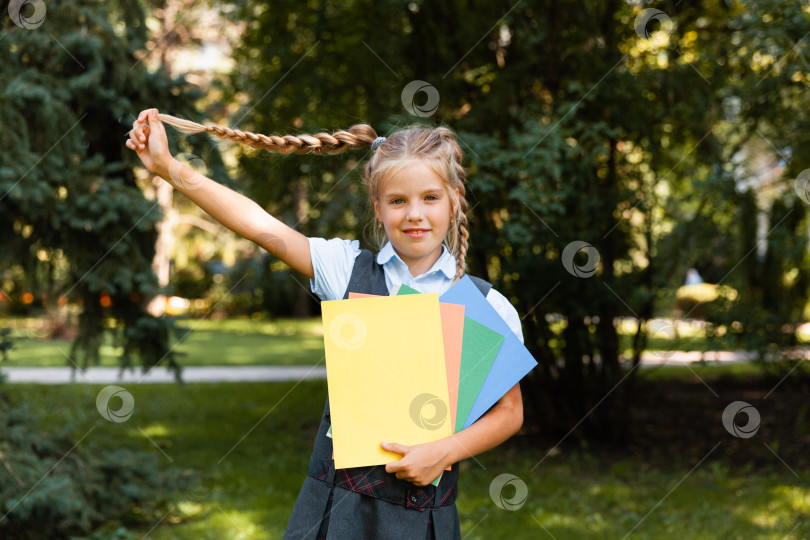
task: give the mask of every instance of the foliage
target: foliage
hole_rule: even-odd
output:
[[[617,440],[623,436],[636,366],[646,345],[645,322],[660,311],[659,301],[680,285],[687,268],[696,267],[709,281],[742,291],[737,301],[722,313],[735,318],[710,320],[714,329],[737,322],[741,336],[782,346],[791,342],[779,329],[786,323],[795,325],[808,297],[805,206],[795,195],[791,178],[808,162],[807,42],[803,42],[809,15],[802,5],[778,0],[759,2],[694,1],[662,6],[673,25],[635,29],[643,5],[620,1],[533,2],[311,2],[269,6],[236,0],[232,18],[251,21],[236,55],[238,68],[231,77],[232,96],[243,100],[237,120],[265,133],[343,128],[357,121],[367,121],[382,133],[414,122],[454,127],[468,159],[471,220],[471,272],[488,278],[515,303],[522,316],[526,343],[541,364],[524,388],[535,423],[566,433],[580,424],[585,432]],[[264,153],[239,161],[254,198],[306,235],[362,237],[362,202],[353,161],[365,157],[273,156]],[[402,90],[410,80],[432,83],[441,96],[439,108],[430,118],[415,119],[403,113]],[[560,257],[573,241],[588,242],[598,254],[596,273],[586,280],[565,269]],[[742,165],[754,161],[757,140],[768,154],[781,154],[783,172],[766,192]],[[615,319],[630,315],[640,320],[631,361],[622,364]],[[757,238],[755,221],[746,214],[753,199],[754,212],[767,212],[772,229],[765,240]],[[549,330],[549,320],[565,320],[562,339]],[[768,245],[755,256],[750,248],[762,240]],[[758,339],[764,316],[773,318]],[[582,252],[571,262],[584,265]]]
[[[4,327],[0,327],[0,362],[8,360],[9,351],[14,348],[14,344],[11,338],[11,329]],[[2,383],[5,378],[2,372],[0,372],[0,383]]]
[[[738,298],[738,291],[729,286],[706,283],[700,283],[680,286],[676,291],[677,307],[673,313],[675,317],[717,320],[719,313],[728,312],[733,301]]]
[[[131,526],[142,526],[152,523],[166,514],[171,505],[167,495],[181,485],[178,474],[159,471],[154,455],[128,449],[117,449],[100,453],[87,451],[79,445],[85,437],[75,441],[63,431],[57,434],[43,433],[30,406],[13,406],[2,400],[0,407],[0,477],[0,536],[21,539],[66,539],[78,534],[88,534],[103,523],[115,523]]]
[[[171,291],[173,295],[184,298],[193,299],[205,297],[209,290],[214,285],[214,275],[204,264],[192,263],[181,269],[174,272],[171,278]]]
[[[138,356],[146,367],[165,359],[169,366],[176,367],[167,339],[173,330],[171,319],[151,317],[144,307],[159,290],[151,267],[156,236],[154,225],[160,216],[155,203],[146,199],[137,184],[132,165],[138,160],[123,144],[138,110],[160,103],[180,115],[195,116],[192,103],[195,95],[183,80],[171,80],[162,69],[150,74],[135,53],[144,50],[149,36],[143,4],[135,2],[103,2],[96,0],[68,0],[47,5],[46,19],[39,28],[26,29],[16,26],[10,17],[3,17],[0,49],[0,142],[5,150],[0,157],[0,264],[5,268],[22,268],[8,293],[13,300],[30,291],[41,293],[41,305],[50,311],[62,309],[70,302],[81,306],[79,333],[70,354],[85,365],[98,361],[98,349],[107,318],[115,321],[127,363],[129,355]],[[195,152],[206,158],[212,171],[222,171],[216,151],[203,146]]]
[[[0,355],[1,353],[0,361],[7,360],[9,351],[13,348],[13,343],[10,337],[11,329],[3,327],[5,328],[0,328]]]
[[[676,292],[676,296],[679,301],[688,301],[696,304],[712,302],[720,298],[734,300],[738,295],[737,291],[732,288],[727,286],[704,283],[685,285],[679,288]]]
[[[318,299],[309,290],[309,280],[268,254],[262,257],[242,260],[229,269],[226,280],[228,293],[227,310],[230,315],[252,315],[256,313],[269,313],[273,317],[303,317],[318,310]]]

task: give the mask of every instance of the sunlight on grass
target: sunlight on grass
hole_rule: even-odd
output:
[[[248,318],[236,318],[224,320],[184,320],[177,322],[180,328],[179,339],[171,348],[182,366],[229,365],[317,365],[323,358],[322,322],[320,318],[300,320],[296,319],[263,320],[255,321]],[[72,341],[66,339],[46,340],[44,332],[40,330],[43,322],[36,319],[1,318],[0,326],[13,328],[12,334],[14,347],[2,366],[71,366],[82,363],[81,359],[68,359]],[[122,348],[114,343],[110,332],[103,336],[100,351],[100,366],[119,367],[119,358]]]
[[[256,523],[257,511],[250,512],[246,511],[238,511],[231,509],[225,510],[217,504],[211,513],[211,517],[207,521],[207,526],[211,532],[220,531],[220,538],[227,538],[235,540],[247,539],[257,537],[267,537],[267,531]]]
[[[130,386],[137,407],[134,416],[123,425],[103,421],[95,408],[95,398],[102,385],[3,385],[3,391],[13,402],[30,404],[31,411],[41,417],[44,429],[58,430],[67,426],[76,440],[94,425],[97,429],[81,443],[89,452],[126,448],[153,453],[165,467],[199,471],[200,482],[174,496],[179,503],[169,517],[145,537],[154,540],[281,538],[306,471],[312,441],[326,394],[326,381],[307,381],[296,384],[236,383]],[[709,460],[687,476],[693,464],[674,462],[668,467],[652,466],[629,455],[561,448],[538,467],[537,463],[549,450],[545,447],[514,447],[506,446],[461,463],[458,505],[463,535],[467,540],[501,538],[512,540],[543,538],[587,539],[622,538],[632,529],[632,538],[668,538],[807,538],[810,534],[810,485],[775,462],[766,466]],[[514,512],[497,508],[489,494],[492,479],[506,471],[526,483],[529,492],[524,506]],[[161,451],[146,440],[141,430],[159,440]],[[134,539],[145,536],[150,526],[132,534]]]
[[[108,345],[102,345],[99,349],[101,356],[112,357],[116,357],[120,356],[123,352],[124,348],[119,346],[115,347]]]
[[[146,436],[154,438],[159,437],[169,437],[169,428],[164,424],[153,424],[148,426],[140,428],[139,432],[141,432]]]
[[[250,318],[241,317],[216,320],[206,319],[188,319],[178,322],[180,326],[187,329],[241,333],[245,334],[252,333],[260,333],[268,335],[298,335],[307,334],[315,336],[323,336],[321,317],[303,319],[254,320]]]

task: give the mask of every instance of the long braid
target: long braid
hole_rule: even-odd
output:
[[[456,276],[461,277],[466,271],[466,258],[469,242],[469,236],[465,182],[466,174],[462,165],[463,153],[450,129],[441,127],[430,130],[416,127],[393,134],[385,144],[380,145],[366,166],[364,181],[372,202],[378,198],[382,179],[388,169],[399,160],[409,155],[422,159],[437,159],[447,165],[445,179],[452,193],[457,189],[458,196],[454,197],[455,207],[450,236],[451,251],[455,252],[456,264]],[[348,149],[370,146],[378,137],[372,126],[364,124],[353,125],[346,131],[341,130],[330,134],[271,136],[241,131],[215,125],[203,125],[187,120],[160,113],[157,117],[163,122],[185,133],[192,134],[205,132],[214,137],[246,144],[254,148],[287,154],[338,154]],[[379,166],[382,161],[388,165]]]
[[[371,145],[377,135],[372,127],[364,124],[358,124],[351,127],[346,131],[342,130],[337,131],[332,134],[320,133],[313,135],[287,135],[283,136],[256,134],[214,125],[203,125],[187,120],[163,114],[157,115],[161,121],[183,132],[191,134],[206,132],[220,139],[233,141],[245,144],[257,149],[264,149],[272,152],[304,154],[335,154],[340,153],[350,148],[359,148]]]
[[[458,278],[466,272],[466,257],[469,239],[468,222],[467,211],[468,213],[468,204],[466,200],[466,190],[464,186],[464,174],[462,166],[457,163],[457,169],[460,170],[460,176],[458,201],[459,209],[457,223],[457,242],[456,255],[457,267],[456,274]]]

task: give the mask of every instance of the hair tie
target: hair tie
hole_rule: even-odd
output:
[[[385,137],[378,137],[372,142],[371,147],[372,151],[376,151],[379,146],[385,141],[388,139]]]

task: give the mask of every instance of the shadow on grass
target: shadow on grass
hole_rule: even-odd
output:
[[[702,453],[684,452],[680,446],[662,447],[656,457],[647,448],[607,449],[564,446],[537,466],[554,443],[521,437],[462,465],[458,504],[464,538],[621,538],[632,531],[632,538],[686,537],[691,538],[760,538],[807,537],[810,533],[810,490],[805,469],[797,466],[798,479],[773,457],[768,463],[747,463],[725,455],[725,448],[732,446],[727,433],[720,449],[699,463]],[[136,404],[132,418],[120,424],[104,421],[96,410],[95,399],[102,386],[78,385],[6,385],[1,388],[13,401],[31,403],[41,414],[43,429],[56,429],[68,425],[77,440],[93,425],[96,429],[81,445],[97,452],[119,447],[156,453],[167,468],[176,468],[194,477],[187,491],[176,493],[177,507],[154,528],[136,532],[135,538],[169,539],[214,538],[280,538],[304,477],[312,442],[327,391],[324,380],[299,383],[264,383],[164,385],[129,385]],[[528,488],[525,503],[513,512],[499,508],[489,492],[494,479],[503,472],[513,475]],[[517,494],[514,481],[495,495],[510,500]],[[672,432],[684,439],[702,434],[677,425]],[[701,447],[722,434],[711,432],[694,446]],[[714,410],[706,417],[719,424]]]

